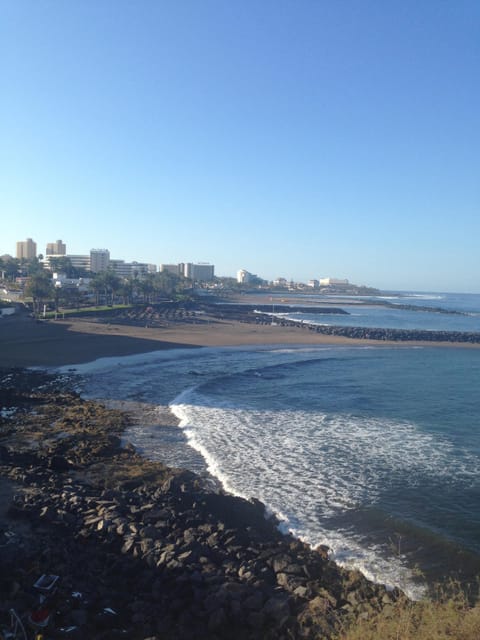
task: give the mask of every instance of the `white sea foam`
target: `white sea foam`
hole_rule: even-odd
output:
[[[413,294],[409,294],[405,297],[410,297],[422,299],[427,300],[440,300],[445,299],[445,295],[438,294],[422,293],[411,293]]]
[[[417,486],[418,478],[458,475],[468,462],[470,472],[472,461],[455,457],[450,443],[419,432],[413,424],[348,415],[331,415],[299,411],[263,411],[242,409],[217,400],[211,405],[209,399],[193,388],[181,393],[171,404],[190,443],[206,460],[209,471],[217,477],[228,491],[246,498],[254,496],[262,500],[272,512],[284,515],[283,527],[313,545],[326,543],[333,549],[337,560],[360,569],[370,578],[392,585],[400,585],[412,595],[419,595],[411,585],[409,573],[399,558],[382,559],[379,548],[363,546],[350,532],[329,528],[326,523],[343,513],[366,504],[374,506],[379,495],[385,488],[385,468],[390,469],[390,480],[393,484],[400,479],[412,487]],[[474,473],[480,472],[477,462]]]
[[[350,525],[349,514],[355,517],[365,505],[376,506],[385,488],[401,485],[414,492],[424,480],[464,476],[465,483],[474,482],[480,471],[479,460],[466,453],[458,454],[449,440],[421,431],[412,422],[334,411],[273,409],[260,410],[249,402],[250,394],[266,383],[277,390],[277,374],[289,370],[285,384],[295,381],[303,368],[277,369],[277,365],[308,362],[324,358],[340,363],[345,354],[350,364],[363,351],[385,354],[385,349],[369,346],[355,348],[275,345],[263,348],[205,348],[147,354],[95,364],[92,369],[84,368],[86,394],[136,403],[151,414],[143,428],[141,418],[126,437],[143,447],[147,455],[163,458],[162,442],[155,439],[159,420],[155,413],[157,405],[170,403],[191,446],[200,453],[209,469],[229,491],[246,498],[256,496],[283,520],[283,528],[314,545],[324,543],[333,548],[338,561],[358,568],[373,580],[403,587],[413,596],[418,595],[401,555],[388,556],[383,545],[368,542]],[[238,384],[246,391],[241,402],[230,399]],[[305,380],[310,380],[308,369]]]

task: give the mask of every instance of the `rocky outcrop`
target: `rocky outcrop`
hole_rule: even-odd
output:
[[[126,417],[67,392],[53,393],[51,380],[45,379],[46,391],[16,393],[23,403],[17,413],[1,419],[0,477],[6,478],[17,487],[0,535],[0,601],[3,612],[12,607],[21,612],[31,611],[33,579],[44,573],[60,575],[52,633],[69,628],[81,638],[158,638],[300,639],[329,638],[339,628],[394,604],[403,595],[367,581],[360,573],[343,570],[328,558],[328,548],[315,549],[287,535],[280,534],[275,519],[267,518],[263,504],[211,491],[196,474],[144,461],[131,447],[121,449],[119,436]],[[34,414],[28,410],[28,396],[33,400]]]

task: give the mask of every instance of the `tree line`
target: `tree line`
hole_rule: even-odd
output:
[[[28,260],[21,260],[13,258],[0,258],[0,275],[2,280],[10,286],[20,277],[27,278],[24,290],[24,297],[32,299],[34,312],[37,316],[41,314],[44,305],[53,304],[56,311],[62,306],[71,307],[79,307],[91,303],[91,297],[94,296],[95,305],[131,304],[135,302],[153,303],[158,300],[166,297],[170,298],[184,293],[193,286],[190,280],[165,271],[155,273],[141,274],[130,277],[120,277],[112,270],[94,273],[72,267],[68,258],[56,258],[51,261],[51,271],[45,270],[39,258]],[[90,295],[84,293],[76,286],[55,286],[52,272],[62,272],[68,279],[88,278],[88,288]]]

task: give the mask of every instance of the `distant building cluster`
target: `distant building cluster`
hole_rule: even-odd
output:
[[[95,248],[90,250],[89,254],[81,255],[69,254],[65,243],[60,239],[46,245],[45,255],[40,259],[45,268],[53,272],[57,270],[61,272],[62,259],[68,259],[70,266],[85,272],[100,273],[110,270],[122,278],[142,277],[148,274],[157,272],[157,265],[134,261],[130,262],[120,259],[111,258],[109,250],[104,248]],[[256,286],[271,286],[283,289],[309,289],[318,290],[326,288],[333,290],[350,286],[349,280],[330,277],[309,280],[307,284],[293,282],[281,277],[269,283],[258,276],[242,268],[237,271],[236,280],[238,284]],[[215,278],[215,270],[214,265],[206,263],[179,262],[181,263],[159,264],[159,271],[171,273],[177,276],[186,278],[196,283],[207,283],[207,286],[217,286],[219,284],[209,285]],[[30,237],[25,241],[16,242],[16,258],[29,260],[37,256],[37,244]]]
[[[109,250],[103,248],[91,249],[89,254],[81,255],[67,253],[66,245],[61,239],[47,244],[45,254],[41,261],[46,269],[54,271],[60,263],[59,259],[67,258],[72,267],[93,273],[100,273],[111,270],[120,277],[126,278],[145,275],[149,273],[154,273],[158,270],[156,265],[133,261],[127,262],[121,259],[111,259]],[[214,265],[206,263],[180,263],[176,264],[160,264],[160,271],[168,271],[177,275],[199,282],[208,282],[214,279]],[[37,244],[30,237],[25,241],[16,242],[16,258],[29,260],[37,257]]]
[[[310,279],[307,284],[297,283],[289,281],[281,276],[273,281],[273,286],[281,288],[294,289],[312,289],[316,290],[325,289],[344,289],[347,287],[351,286],[349,280],[329,277],[317,279]]]

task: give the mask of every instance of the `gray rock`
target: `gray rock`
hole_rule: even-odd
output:
[[[219,629],[226,624],[226,616],[225,612],[223,608],[219,608],[212,612],[209,618],[208,623],[208,630],[211,632],[215,632],[219,630]]]
[[[278,626],[282,626],[288,619],[290,615],[290,611],[288,599],[286,596],[272,596],[265,604],[262,611],[263,611],[264,615],[273,620]]]
[[[252,595],[246,598],[243,603],[244,607],[250,610],[261,611],[264,601],[264,597],[260,591],[255,591]]]
[[[292,564],[292,559],[289,555],[285,554],[279,554],[273,558],[272,567],[275,573],[284,572],[287,567]]]

